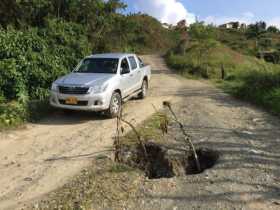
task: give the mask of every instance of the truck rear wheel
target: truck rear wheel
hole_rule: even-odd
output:
[[[143,80],[142,87],[141,88],[141,92],[139,93],[139,97],[140,99],[144,99],[147,95],[148,87],[148,82],[145,80]]]
[[[117,92],[114,92],[111,98],[109,110],[108,108],[107,113],[108,117],[113,118],[117,117],[121,109],[122,103],[121,95]]]

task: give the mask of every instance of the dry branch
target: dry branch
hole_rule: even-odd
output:
[[[135,126],[130,122],[124,119],[123,120],[122,111],[122,107],[117,117],[117,135],[115,141],[115,151],[116,149],[115,156],[115,161],[120,161],[119,156],[121,144],[120,143],[120,130],[123,134],[124,129],[121,125],[121,121],[122,122],[129,126],[135,134],[137,138],[138,143],[140,146],[144,155],[145,159],[148,160],[148,154],[146,150],[146,148],[141,135],[140,134],[137,130]]]
[[[179,126],[184,136],[184,140],[189,146],[194,155],[197,168],[198,171],[201,171],[201,168],[199,160],[197,155],[196,150],[193,143],[192,142],[191,137],[186,131],[183,124],[180,122],[176,115],[171,106],[171,103],[167,101],[164,101],[163,104],[163,106],[168,108],[168,109],[171,113],[173,116],[175,121]]]
[[[148,156],[145,145],[144,144],[142,140],[142,138],[140,134],[137,130],[133,124],[121,118],[120,119],[120,120],[129,126],[130,126],[130,127],[136,135],[138,142],[142,149],[146,160],[148,160]]]

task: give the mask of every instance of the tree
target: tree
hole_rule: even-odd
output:
[[[266,30],[266,23],[262,21],[261,21],[254,24],[249,25],[248,30],[247,28],[246,34],[248,38],[255,39],[255,47],[257,51],[258,51],[262,59],[263,57],[262,49],[260,49],[260,47],[259,43],[261,39],[265,38]]]
[[[78,23],[85,24],[89,24],[90,21],[94,21],[100,17],[107,17],[108,14],[116,13],[119,9],[123,9],[127,6],[119,0],[110,0],[106,1],[100,0],[0,0],[0,16],[1,14],[0,24],[5,27],[10,24],[14,25],[18,27],[22,24],[30,25],[39,27],[44,25],[45,18],[55,18]]]
[[[247,29],[246,34],[248,38],[258,38],[265,33],[266,33],[266,23],[261,21],[262,22],[258,22],[254,24],[250,24]]]
[[[18,11],[17,5],[15,0],[1,0],[0,3],[0,25],[5,27],[11,23],[14,25],[17,24],[17,15],[16,15]]]
[[[213,26],[209,25],[205,25],[203,24],[205,23],[201,22],[199,23],[195,23],[190,26],[189,33],[194,43],[192,47],[196,53],[197,61],[197,66],[200,67],[204,65],[206,65],[206,76],[208,76],[207,70],[208,68],[208,59],[209,51],[216,46],[217,42],[215,40],[216,34],[214,29]]]
[[[273,26],[269,26],[267,29],[267,32],[274,33],[279,33],[280,31],[277,27]]]
[[[176,47],[176,53],[183,55],[184,55],[189,44],[189,37],[187,25],[186,20],[182,20],[180,21],[179,21],[174,29],[176,32],[180,34],[180,40],[177,46]]]

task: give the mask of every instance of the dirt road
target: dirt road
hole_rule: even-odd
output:
[[[126,103],[125,116],[129,119],[135,119],[137,123],[142,121],[154,112],[153,104],[159,108],[163,100],[172,100],[174,104],[178,102],[174,107],[180,118],[194,137],[196,144],[219,150],[222,155],[218,164],[212,169],[200,175],[178,178],[155,180],[148,180],[143,187],[151,189],[142,198],[138,198],[134,209],[224,209],[278,209],[280,202],[280,190],[279,186],[280,166],[279,156],[280,144],[279,120],[266,113],[247,104],[236,100],[204,82],[184,79],[170,73],[161,58],[157,56],[145,56],[144,60],[152,65],[153,71],[153,77],[151,84],[150,96],[144,101],[135,100]],[[41,196],[61,186],[90,163],[91,158],[111,149],[116,126],[114,120],[107,120],[88,113],[77,113],[69,115],[59,114],[50,117],[37,124],[27,124],[27,129],[0,134],[0,209],[15,209],[20,207],[25,203]],[[175,136],[180,132],[173,127],[170,135]]]
[[[0,133],[0,209],[13,209],[18,208],[27,202],[37,198],[61,186],[82,169],[88,165],[91,157],[101,154],[111,149],[116,128],[115,120],[108,120],[91,113],[73,113],[69,115],[58,113],[47,118],[35,124],[28,124],[26,129],[15,131]],[[143,101],[139,100],[132,100],[125,104],[125,115],[127,119],[134,119],[137,124],[148,117],[155,111],[152,105],[160,107],[163,100],[172,98],[175,100],[177,92],[183,84],[178,77],[169,73],[162,59],[157,56],[143,56],[144,61],[152,65],[153,73],[150,89],[149,97]]]

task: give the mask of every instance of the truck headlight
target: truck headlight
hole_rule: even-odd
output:
[[[53,83],[51,87],[51,90],[55,92],[59,91],[58,90],[58,85],[54,83]]]
[[[96,93],[94,94],[102,93],[106,91],[108,87],[108,84],[104,85],[103,86],[101,85],[95,85],[97,86],[90,87],[88,93]]]

